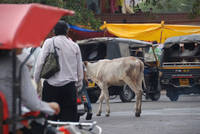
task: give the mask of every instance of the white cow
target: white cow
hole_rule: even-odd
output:
[[[110,112],[109,99],[109,94],[108,87],[113,86],[120,86],[126,84],[131,88],[134,92],[136,96],[136,107],[135,117],[139,117],[141,113],[141,107],[143,90],[142,89],[142,82],[144,79],[144,72],[143,74],[144,69],[144,65],[142,61],[137,58],[131,56],[129,57],[118,58],[111,60],[106,59],[102,60],[97,61],[99,62],[92,63],[88,62],[84,62],[87,69],[87,76],[99,86],[101,90],[101,94],[99,98],[100,104],[99,103],[99,108],[96,116],[100,116],[102,111],[102,104],[105,97],[106,103],[106,116],[109,116]]]

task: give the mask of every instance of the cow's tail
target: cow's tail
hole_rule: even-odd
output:
[[[142,84],[143,96],[144,94],[144,90],[146,90],[146,85],[144,77],[144,65],[142,61],[140,63],[140,71]]]
[[[146,89],[146,85],[144,77],[144,71],[143,73],[142,81],[143,89],[142,87],[143,91],[143,95],[145,95],[144,92]]]

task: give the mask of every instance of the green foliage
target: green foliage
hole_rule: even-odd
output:
[[[74,10],[75,11],[75,15],[73,16],[68,16],[61,18],[67,21],[69,23],[75,25],[83,25],[88,27],[89,28],[96,30],[98,30],[101,24],[101,23],[100,19],[95,18],[95,17],[94,13],[86,8],[85,5],[84,0],[0,0],[0,3],[12,3],[16,4],[23,3],[40,3],[44,4],[58,7],[68,9]]]
[[[192,15],[196,16],[200,16],[200,0],[196,0],[193,4],[192,9],[192,13],[191,11]]]
[[[34,0],[0,0],[0,3],[7,3],[12,4],[25,3],[31,3],[36,1]]]
[[[200,15],[200,0],[147,0],[139,4],[139,6],[142,10],[144,12],[149,11],[150,8],[152,8],[154,13],[175,13],[186,12],[191,13],[195,15]]]
[[[92,28],[93,29],[98,30],[101,24],[101,21],[98,19],[96,19],[94,13],[86,8],[85,9],[85,4],[83,0],[67,0],[69,1],[65,2],[65,7],[68,9],[74,10],[75,11],[75,15],[73,16],[69,16],[65,17],[65,20],[70,23],[72,24],[79,25],[84,25]]]
[[[44,4],[58,7],[63,8],[64,8],[63,4],[63,0],[36,0],[41,2],[38,2]]]

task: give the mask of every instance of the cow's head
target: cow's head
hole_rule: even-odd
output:
[[[85,66],[87,67],[88,63],[88,61],[84,61]]]

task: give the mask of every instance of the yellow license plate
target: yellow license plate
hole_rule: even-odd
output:
[[[93,82],[89,82],[88,85],[88,87],[95,87],[95,83]]]
[[[189,86],[189,79],[183,78],[181,79],[179,79],[180,86]]]

